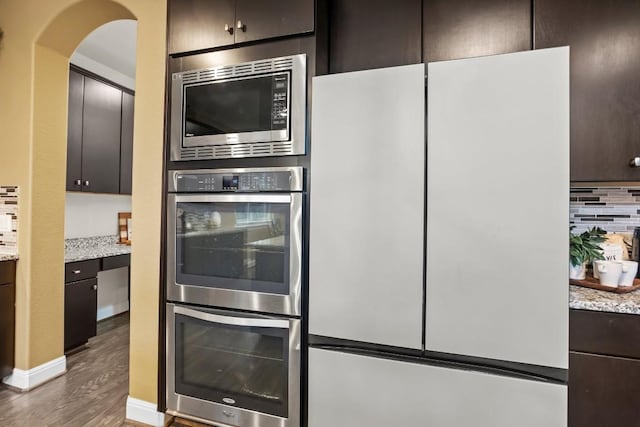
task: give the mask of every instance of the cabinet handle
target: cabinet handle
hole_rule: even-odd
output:
[[[80,274],[81,272],[81,270],[73,270],[73,273],[76,274]]]
[[[97,289],[97,285],[94,284],[92,287],[92,288],[95,292]]]
[[[225,31],[229,33],[231,36],[233,33],[233,26],[231,26],[227,24],[225,24],[225,28],[224,26]]]
[[[635,168],[636,168],[640,167],[640,157],[633,157],[629,162],[629,166]]]
[[[244,32],[246,32],[246,25],[243,24],[241,20],[238,20],[237,22],[237,26],[236,26],[238,30],[240,30]]]
[[[85,180],[84,183],[84,185],[88,187],[90,185],[90,181],[89,180]]]
[[[74,184],[79,186],[82,185],[82,181],[79,179],[78,179],[74,181]]]

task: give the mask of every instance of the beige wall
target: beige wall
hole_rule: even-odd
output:
[[[68,59],[79,42],[97,26],[115,19],[138,19],[138,46],[133,171],[133,196],[132,207],[136,237],[132,249],[130,395],[151,402],[156,402],[160,230],[166,16],[166,0],[47,0],[21,0],[17,1],[0,1],[0,26],[5,34],[0,49],[0,185],[20,185],[19,261],[17,275],[16,366],[21,369],[29,369],[63,355],[63,245],[66,147],[66,124]]]

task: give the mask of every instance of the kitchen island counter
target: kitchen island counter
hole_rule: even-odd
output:
[[[626,294],[619,294],[571,285],[570,286],[569,308],[573,309],[577,309],[628,314],[640,314],[640,289]]]

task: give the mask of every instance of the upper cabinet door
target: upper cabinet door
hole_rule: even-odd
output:
[[[120,152],[122,91],[118,89],[85,76],[85,90],[83,124],[82,164],[83,180],[83,191],[102,193],[119,193],[120,177]]]
[[[82,176],[82,172],[81,168],[82,160],[83,104],[84,90],[84,76],[70,69],[69,76],[68,120],[67,159],[66,191],[81,191],[82,187],[81,182]]]
[[[134,96],[130,94],[123,92],[122,97],[122,117],[121,134],[120,157],[120,194],[132,194],[132,167],[133,145],[133,130],[134,108]]]
[[[424,62],[429,62],[508,53],[531,49],[531,0],[424,0],[424,33]]]
[[[558,48],[478,58],[430,63],[428,67],[427,205],[426,328],[425,345],[428,350],[568,369],[568,293],[566,288],[568,269],[569,181],[569,48]]]
[[[314,0],[236,0],[236,17],[235,39],[236,43],[245,42],[289,35],[313,32],[314,28]]]
[[[168,4],[169,22],[169,54],[200,50],[229,45],[234,43],[235,6],[236,0],[169,0]]]
[[[640,180],[640,169],[628,167],[630,159],[640,155],[640,1],[563,0],[535,0],[535,48],[542,48],[569,45],[571,49],[571,180],[576,181],[601,181]]]
[[[334,73],[421,63],[421,40],[422,29],[421,16],[422,5],[420,0],[397,0],[393,2],[386,0],[351,0],[347,1],[333,1],[330,8],[330,72]]]

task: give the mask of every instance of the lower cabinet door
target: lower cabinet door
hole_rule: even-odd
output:
[[[12,282],[8,284],[0,284],[0,379],[11,374],[14,366],[15,332],[15,286]]]
[[[96,335],[97,297],[97,278],[92,278],[84,280],[65,284],[65,330],[64,347],[65,351],[69,350],[86,343],[88,339]]]
[[[433,426],[442,427],[461,427],[465,426],[484,427],[567,427],[567,390],[566,386],[488,374],[474,371],[454,369],[314,348],[309,349],[308,401],[308,427],[388,427],[392,426],[421,427]]]
[[[570,352],[569,357],[569,427],[576,427],[608,426],[617,427],[627,426],[632,427],[640,426],[640,405],[638,401],[640,394],[640,360],[584,353]]]

